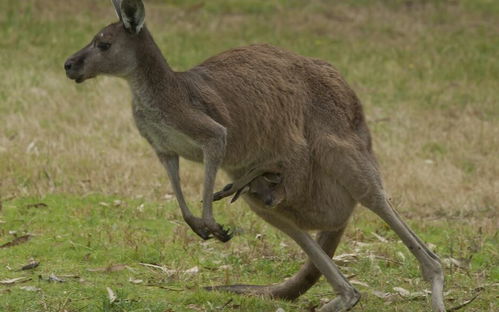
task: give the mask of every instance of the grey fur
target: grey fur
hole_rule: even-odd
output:
[[[112,0],[113,5],[116,13],[119,19],[123,24],[125,28],[130,32],[135,34],[139,32],[142,28],[144,24],[145,18],[145,9],[142,0]]]
[[[123,0],[112,0],[113,5],[115,9],[115,12],[120,21],[122,21],[121,6],[121,1]]]

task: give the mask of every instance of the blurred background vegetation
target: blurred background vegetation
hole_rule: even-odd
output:
[[[451,305],[481,294],[467,311],[494,311],[497,307],[498,256],[497,239],[499,201],[499,2],[491,0],[353,0],[339,1],[317,0],[146,0],[146,22],[171,66],[178,71],[187,70],[210,56],[233,47],[263,42],[281,46],[301,54],[327,60],[338,68],[363,101],[387,188],[396,207],[425,239],[435,243],[444,258],[458,259],[464,268],[448,267]],[[181,278],[157,282],[164,286],[186,287],[211,282],[223,284],[229,273],[233,282],[274,283],[296,270],[303,258],[293,244],[281,246],[286,239],[252,215],[242,202],[232,206],[219,202],[216,213],[244,233],[228,245],[210,245],[210,252],[183,226],[164,171],[148,145],[138,134],[131,117],[129,92],[123,80],[101,77],[77,86],[64,77],[63,61],[86,44],[98,30],[117,19],[109,0],[0,0],[0,205],[0,244],[10,240],[9,231],[36,233],[35,243],[0,250],[0,279],[19,275],[8,268],[35,256],[51,263],[37,269],[47,274],[56,270],[85,272],[84,267],[120,263],[154,262],[176,267],[199,265],[212,268],[221,263],[239,268],[237,274],[213,270],[192,280]],[[133,311],[148,308],[159,311],[219,310],[228,299],[233,301],[224,308],[248,311],[271,311],[281,305],[288,311],[307,309],[331,293],[325,283],[295,304],[194,291],[180,294],[159,289],[146,294],[127,281],[129,271],[116,273],[92,278],[92,285],[37,286],[43,291],[29,292],[16,288],[0,288],[0,308],[9,311],[78,311],[84,308]],[[378,220],[359,208],[341,251],[353,252],[356,248],[352,241],[370,241],[373,252],[396,258],[401,246],[376,245],[369,233],[374,231],[396,241]],[[392,291],[394,275],[415,279],[419,274],[409,254],[407,267],[381,265],[382,271],[372,270],[373,263],[360,261],[349,269],[361,279],[374,288]],[[192,206],[198,206],[202,184],[201,166],[186,162],[182,163],[182,181]],[[114,283],[137,297],[118,305],[106,305],[105,287]],[[427,311],[428,303],[401,300],[390,302],[394,311]],[[379,311],[387,306],[382,299],[367,294],[358,311]],[[50,203],[47,209],[34,211],[26,206],[36,202]],[[90,232],[97,236],[91,251],[78,245],[88,246]],[[105,242],[99,237],[107,231],[118,236]],[[404,281],[406,287],[422,290],[423,284]],[[153,272],[140,272],[145,280],[158,278]],[[130,233],[140,233],[141,239],[128,243]],[[266,242],[255,238],[259,233],[269,233]],[[220,174],[218,187],[228,181]],[[221,257],[228,246],[231,256]],[[21,305],[28,297],[33,303]],[[184,250],[189,243],[195,250]],[[145,203],[145,210],[135,209]]]

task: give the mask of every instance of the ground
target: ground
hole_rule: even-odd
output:
[[[237,235],[229,243],[203,242],[184,224],[164,172],[147,143],[138,134],[131,117],[129,92],[124,81],[102,77],[78,86],[64,77],[63,60],[86,44],[99,29],[116,20],[110,1],[84,0],[0,1],[0,228],[0,311],[277,311],[309,311],[334,294],[324,280],[295,302],[206,292],[200,286],[234,283],[268,284],[292,275],[306,259],[293,242],[252,214],[243,202],[215,204],[216,218],[235,229]],[[363,1],[287,0],[145,1],[148,26],[174,70],[185,70],[226,49],[263,41],[331,62],[344,75],[363,102],[388,193],[405,220],[442,257],[445,266],[447,307],[456,307],[473,299],[462,311],[498,311],[499,255],[498,244],[499,178],[499,58],[499,3],[488,0]],[[337,264],[364,296],[354,311],[429,311],[428,286],[421,279],[416,261],[384,223],[359,206],[339,249]],[[181,179],[191,206],[198,209],[202,185],[202,166],[183,161]],[[219,188],[228,181],[222,173],[217,182]],[[30,263],[40,263],[34,268],[19,270]]]

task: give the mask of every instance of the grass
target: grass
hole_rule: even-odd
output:
[[[330,287],[323,281],[300,300],[293,303],[202,291],[201,286],[243,282],[260,284],[276,282],[293,273],[303,261],[300,251],[285,237],[261,222],[240,204],[236,207],[220,204],[239,235],[226,245],[213,241],[201,242],[181,220],[173,199],[161,204],[148,202],[142,199],[128,200],[100,195],[79,196],[50,195],[43,198],[26,198],[9,201],[3,207],[3,218],[7,222],[2,231],[3,237],[9,238],[14,230],[18,236],[28,233],[34,236],[25,244],[3,249],[0,262],[2,279],[26,277],[32,280],[2,289],[0,308],[6,311],[230,311],[275,311],[280,307],[288,311],[305,311],[319,304],[321,297],[331,297]],[[422,291],[426,286],[421,280],[417,265],[407,250],[383,223],[368,213],[361,212],[355,219],[347,234],[338,254],[358,254],[358,257],[343,265],[342,270],[353,279],[368,284],[356,286],[365,294],[358,311],[381,311],[390,303],[391,311],[426,311],[429,303],[423,298],[412,300],[395,297],[388,301],[375,297],[371,291],[394,292],[392,287],[402,287],[412,292]],[[462,219],[450,220],[412,221],[412,225],[423,238],[438,246],[437,251],[443,256],[459,259],[464,267],[447,266],[448,305],[456,305],[480,292],[480,296],[469,311],[494,311],[495,286],[489,284],[499,277],[499,271],[492,255],[496,252],[497,238],[488,234],[495,229],[493,222],[483,225],[479,233]],[[28,271],[17,270],[32,258],[41,263],[36,269]],[[51,273],[60,276],[72,275],[63,283],[51,283],[46,280]],[[141,263],[164,265],[175,272],[167,273],[141,265]],[[118,298],[112,305],[108,302],[106,287],[111,288]],[[372,233],[382,236],[392,244],[380,242]],[[196,274],[182,273],[197,266],[200,271]],[[23,286],[34,286],[36,291],[26,291]]]
[[[29,242],[0,250],[0,280],[24,276],[32,278],[29,282],[0,287],[0,311],[275,311],[279,306],[288,311],[305,311],[333,293],[324,281],[293,303],[201,291],[201,285],[232,283],[264,284],[279,281],[297,271],[304,258],[292,242],[254,216],[244,204],[216,204],[217,219],[238,229],[239,235],[227,244],[201,242],[183,223],[162,168],[133,125],[129,104],[130,98],[124,82],[104,77],[76,86],[65,78],[62,68],[63,61],[87,42],[99,29],[116,18],[108,1],[81,1],[27,0],[0,2],[0,159],[0,245],[12,240],[14,235],[33,234]],[[499,168],[499,98],[496,91],[499,78],[499,40],[497,24],[499,5],[488,0],[362,1],[291,0],[173,1],[147,0],[146,5],[149,26],[170,64],[177,70],[185,70],[212,55],[232,47],[265,41],[306,55],[326,59],[338,67],[362,99],[387,188],[395,205],[422,238],[435,245],[440,257],[458,259],[463,266],[446,265],[448,307],[480,295],[464,309],[468,311],[497,311],[498,254]],[[416,262],[383,223],[362,208],[357,210],[338,254],[357,253],[361,256],[342,268],[345,274],[370,286],[356,285],[364,296],[356,311],[428,311],[428,300],[411,300],[399,296],[384,300],[373,295],[372,290],[394,293],[393,287],[402,287],[414,293],[428,287],[421,281]],[[182,181],[192,207],[196,207],[201,193],[202,171],[199,165],[182,162]],[[50,275],[79,275],[60,284],[38,279]],[[143,266],[139,263],[158,263],[180,273],[168,274]],[[33,257],[41,265],[32,271],[16,271]],[[111,267],[126,264],[114,272],[91,272],[86,269]],[[110,305],[105,287],[111,288],[119,298]],[[180,272],[196,266],[200,269],[195,275]],[[385,237],[391,244],[381,243],[372,233]],[[28,208],[30,204],[44,202],[48,207]],[[21,286],[33,286],[40,290],[28,291]],[[218,187],[228,181],[221,175]],[[135,285],[128,279],[144,281]]]

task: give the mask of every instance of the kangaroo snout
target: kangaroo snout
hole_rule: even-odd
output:
[[[84,79],[82,71],[82,61],[78,61],[73,57],[71,57],[65,61],[64,66],[64,70],[65,68],[66,75],[69,79],[74,80],[78,83],[82,83]]]
[[[74,63],[74,61],[70,59],[68,59],[64,64],[64,68],[66,72],[69,71],[72,67]]]
[[[264,202],[266,206],[272,206],[273,204],[273,198],[269,196],[269,197],[266,198]]]

